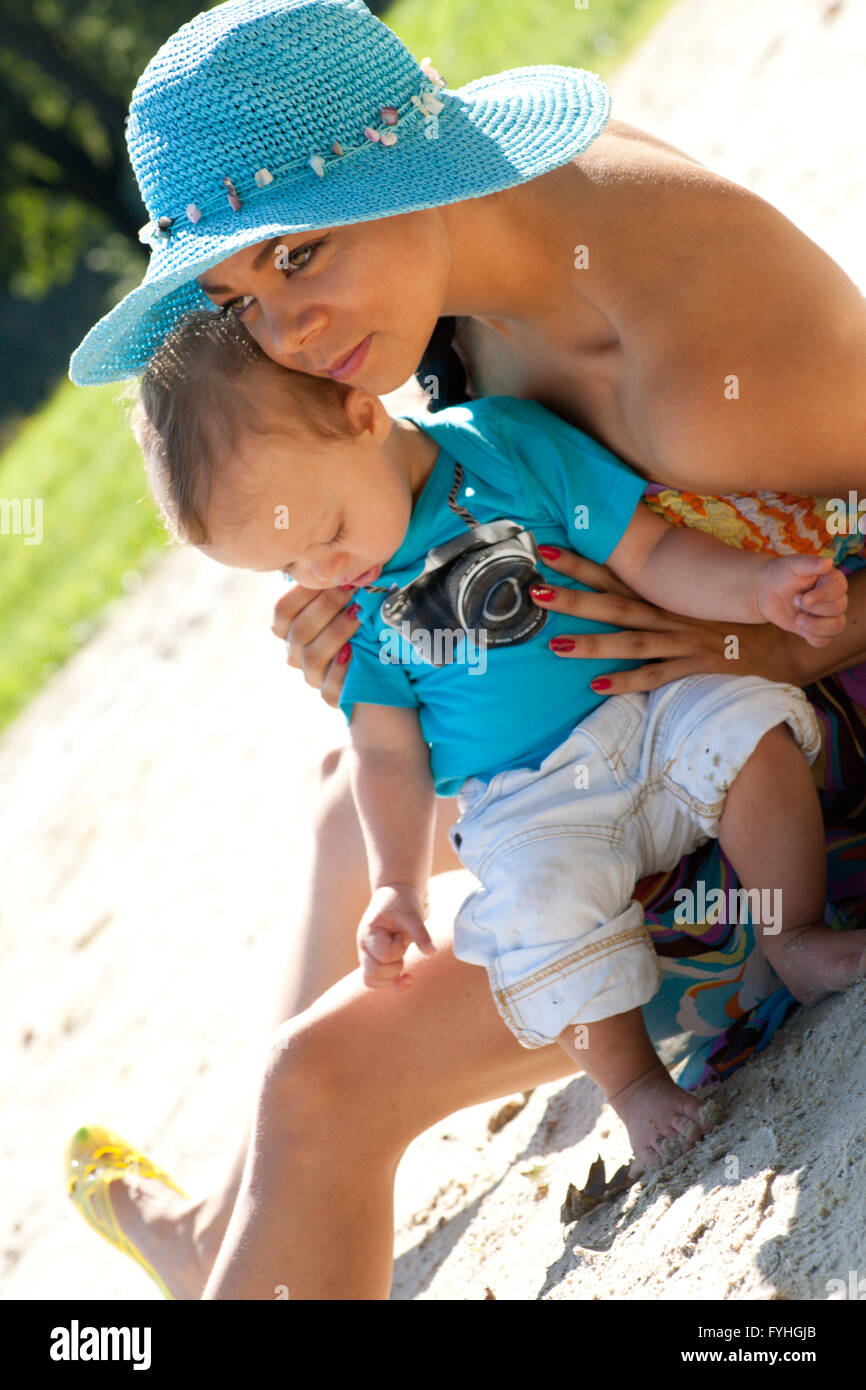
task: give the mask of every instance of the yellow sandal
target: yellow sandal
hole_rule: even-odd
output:
[[[188,1197],[166,1174],[146,1157],[136,1151],[114,1132],[99,1126],[87,1126],[76,1131],[65,1150],[65,1165],[68,1195],[88,1224],[117,1249],[126,1254],[151,1276],[166,1299],[174,1300],[174,1296],[154,1269],[123,1232],[118,1224],[109,1196],[110,1183],[132,1172],[139,1177],[157,1179],[182,1196]]]

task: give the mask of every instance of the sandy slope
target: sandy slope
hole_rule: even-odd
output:
[[[194,1193],[213,1182],[243,1125],[305,853],[305,813],[315,764],[334,733],[336,717],[309,697],[268,630],[275,581],[221,569],[194,553],[178,552],[164,558],[0,740],[0,960],[3,972],[2,1183],[3,1297],[157,1298],[145,1277],[87,1231],[64,1197],[58,1160],[65,1135],[80,1123],[102,1119],[148,1149]],[[866,1269],[866,1110],[862,1019],[866,986],[794,1019],[767,1052],[712,1099],[722,1123],[686,1160],[576,1227],[562,1227],[558,1214],[569,1181],[581,1181],[598,1151],[613,1168],[626,1157],[624,1131],[585,1078],[537,1090],[521,1113],[492,1138],[486,1132],[493,1105],[462,1112],[415,1141],[399,1173],[396,1299],[518,1298],[826,1298],[828,1280]],[[862,156],[866,12],[852,0],[684,0],[669,13],[614,84],[614,114],[671,141],[776,203],[866,287],[866,170]],[[434,884],[434,909],[449,912],[465,891],[466,877],[452,874]]]

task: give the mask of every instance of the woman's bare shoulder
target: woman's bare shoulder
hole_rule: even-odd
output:
[[[603,160],[621,161],[626,154],[631,162],[642,149],[647,154],[658,153],[676,158],[704,168],[696,158],[651,133],[618,119],[611,118],[600,135],[577,160],[582,164],[587,164],[599,159]]]
[[[856,318],[863,310],[863,294],[837,263],[779,210],[756,193],[713,170],[650,133],[612,120],[594,143],[570,165],[571,188],[563,190],[587,211],[589,224],[598,235],[595,260],[612,306],[618,293],[630,314],[639,313],[642,305],[651,310],[655,322],[674,319],[680,331],[683,313],[697,321],[709,306],[719,309],[719,293],[738,289],[755,314],[761,312],[752,295],[757,288],[803,305],[802,295],[829,320],[849,312]],[[676,316],[655,314],[662,303],[678,310]],[[797,297],[791,295],[791,276],[797,279]]]
[[[588,161],[589,150],[575,162],[585,198],[594,207],[598,301],[618,328],[624,350],[619,400],[628,429],[641,432],[652,457],[654,477],[689,480],[706,492],[762,488],[812,493],[851,484],[864,465],[861,416],[866,377],[866,301],[855,283],[816,243],[766,200],[642,131],[618,123]]]

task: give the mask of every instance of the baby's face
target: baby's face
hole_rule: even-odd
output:
[[[221,564],[260,571],[286,571],[303,587],[321,589],[347,584],[374,584],[383,566],[400,546],[408,528],[413,502],[410,480],[393,447],[387,447],[393,425],[383,406],[376,400],[370,429],[358,435],[326,440],[306,432],[294,441],[277,435],[243,435],[225,484],[215,488],[206,520],[213,544],[198,547]]]

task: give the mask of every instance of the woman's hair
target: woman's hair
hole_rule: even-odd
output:
[[[311,434],[323,438],[344,437],[351,432],[341,404],[348,388],[329,378],[318,378],[280,366],[267,356],[237,319],[204,310],[188,314],[175,326],[125,398],[132,403],[128,413],[130,427],[143,454],[150,488],[168,530],[178,542],[196,545],[212,543],[206,520],[215,478],[223,476],[244,433],[262,435],[280,434],[295,441]],[[245,520],[239,506],[233,506],[234,520]]]
[[[427,397],[427,409],[432,412],[467,402],[470,398],[468,394],[466,372],[460,359],[452,345],[459,321],[454,315],[439,318],[414,377]],[[431,380],[435,385],[435,390],[429,390]]]

